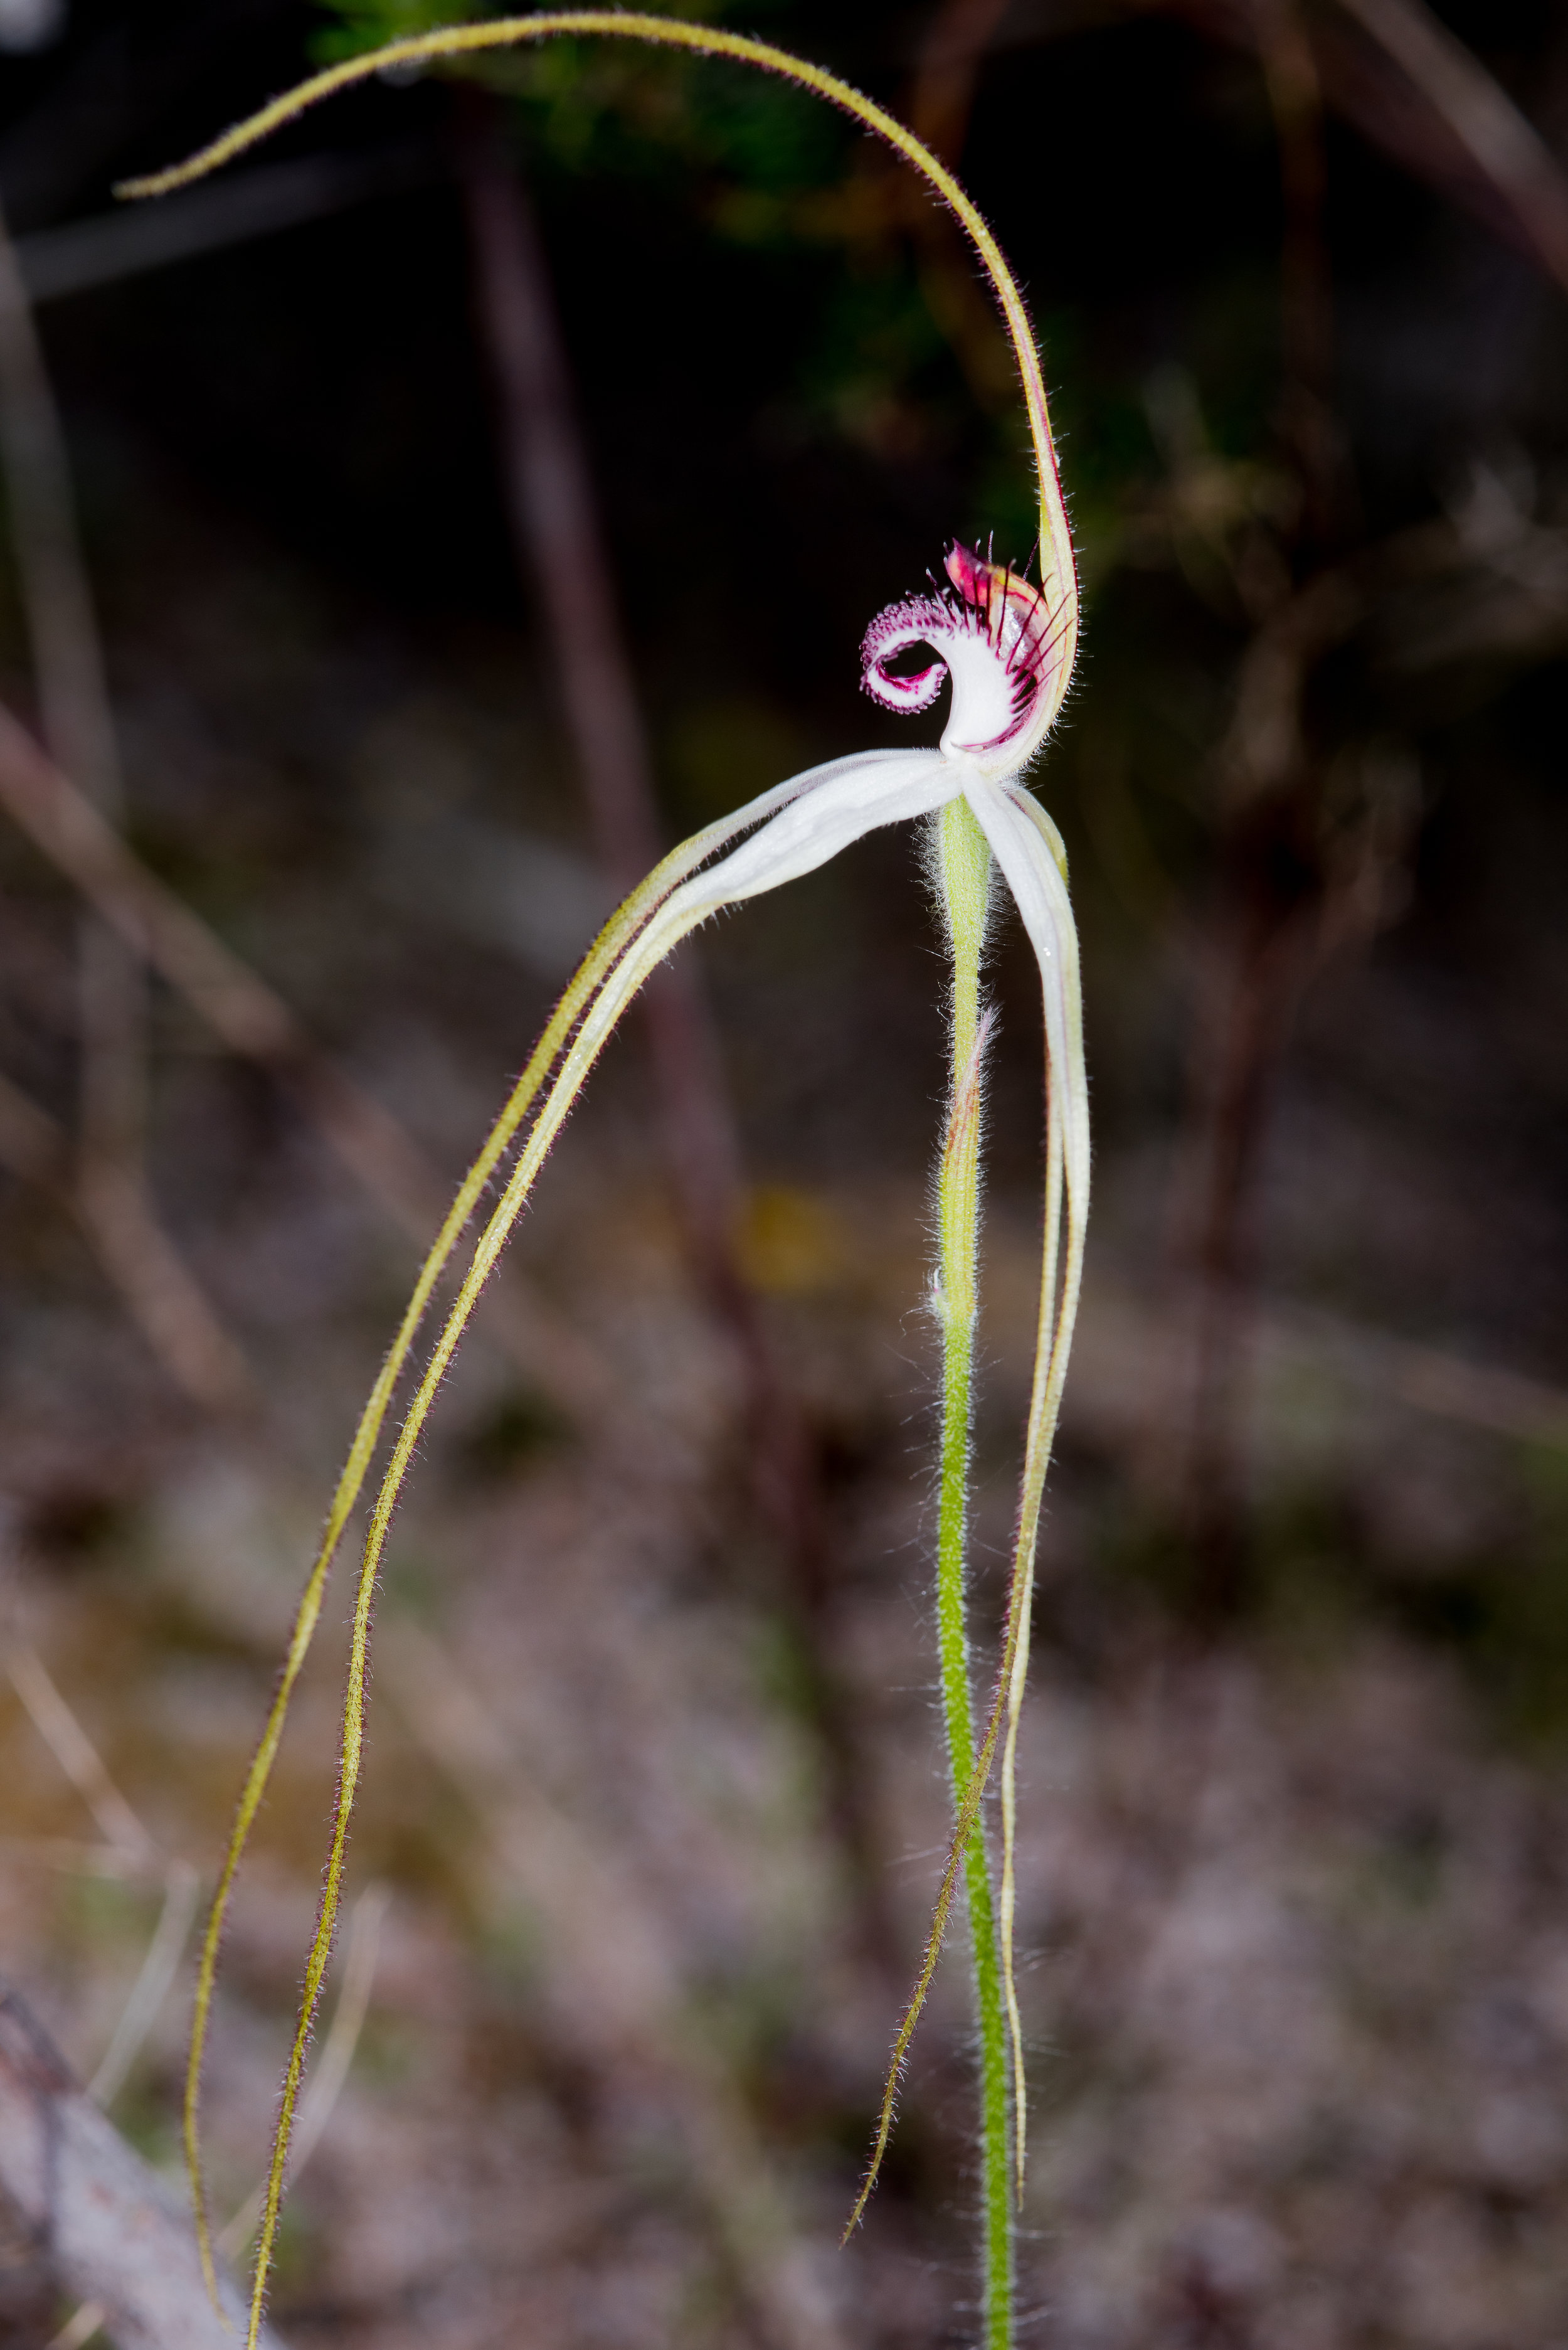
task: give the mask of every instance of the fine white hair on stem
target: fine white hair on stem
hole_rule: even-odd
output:
[[[1043,1499],[1081,1286],[1090,1178],[1090,1141],[1078,946],[1067,889],[1064,850],[1055,826],[1021,784],[980,781],[965,793],[1009,884],[1035,951],[1042,981],[1046,1039],[1046,1190],[1040,1317],[1022,1485],[1003,1678],[997,1695],[1006,1703],[1002,1784],[1003,1856],[1000,1909],[1003,1978],[1013,2050],[1016,2186],[1022,2193],[1026,2124],[1023,2032],[1017,2000],[1014,1948],[1016,1894],[1016,1763],[1018,1731],[1029,1660],[1035,1549]],[[1065,1207],[1065,1247],[1060,1232]]]

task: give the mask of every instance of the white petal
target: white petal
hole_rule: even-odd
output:
[[[906,751],[875,751],[839,760],[794,781],[803,787],[752,837],[716,865],[693,877],[673,894],[663,911],[684,930],[721,907],[772,889],[816,868],[864,834],[887,824],[926,815],[957,795],[963,784],[960,771],[935,750]],[[769,800],[792,792],[784,785]]]
[[[960,770],[935,751],[874,751],[836,760],[780,785],[687,846],[685,853],[732,837],[743,827],[765,817],[753,836],[720,861],[680,883],[660,900],[604,981],[587,1009],[551,1094],[567,1106],[630,1000],[659,964],[688,935],[722,907],[772,889],[816,868],[865,833],[888,823],[922,816],[956,795],[963,785]],[[540,1112],[540,1129],[553,1111]]]
[[[964,774],[963,789],[1012,893],[1036,955],[1041,973],[1048,1047],[1060,1088],[1064,1117],[1067,1181],[1078,1215],[1086,1210],[1089,1181],[1089,1118],[1083,1064],[1082,1016],[1077,937],[1063,868],[1064,859],[1058,830],[1022,785],[1002,785],[983,776],[971,765]]]

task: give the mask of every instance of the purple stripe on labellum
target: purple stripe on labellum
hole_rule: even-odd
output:
[[[1016,772],[1040,745],[1060,700],[1058,673],[1066,659],[1068,633],[1044,595],[1019,574],[955,543],[945,556],[945,568],[952,588],[890,605],[871,623],[862,646],[863,687],[881,705],[910,714],[929,708],[950,675],[954,694],[942,752],[977,760],[990,772]],[[890,666],[900,655],[923,646],[936,657],[924,666],[899,672]]]

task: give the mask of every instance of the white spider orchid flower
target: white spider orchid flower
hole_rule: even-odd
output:
[[[535,1139],[553,1136],[594,1059],[636,991],[677,943],[716,912],[812,872],[867,832],[891,823],[927,816],[961,797],[972,812],[1012,893],[1037,958],[1044,991],[1053,1131],[1068,1199],[1081,1217],[1087,1199],[1088,1139],[1075,938],[1060,833],[1023,785],[1023,771],[1049,733],[1066,688],[1076,604],[1065,599],[1060,615],[1044,593],[1011,570],[954,544],[944,561],[950,588],[888,607],[872,623],[862,644],[863,688],[884,707],[912,713],[930,707],[950,678],[953,688],[948,722],[937,749],[866,751],[825,763],[773,788],[677,849],[619,911],[578,979],[591,993],[572,1010],[576,1032],[517,1171],[530,1164]],[[922,647],[932,656],[923,667],[901,673],[890,664]],[[744,832],[752,836],[714,862],[706,861]]]
[[[984,830],[1042,957],[1053,951],[1037,918],[1043,889],[1023,879],[1039,863],[1041,835],[1038,814],[1019,806],[1022,772],[1043,743],[1057,713],[1065,682],[1066,636],[1044,595],[1016,574],[954,545],[945,561],[950,588],[889,606],[870,624],[862,649],[863,687],[882,706],[910,714],[930,708],[950,678],[953,694],[947,725],[938,749],[869,752],[835,760],[789,781],[737,812],[724,829],[761,825],[745,845],[673,894],[662,912],[673,924],[772,889],[815,868],[869,829],[931,813],[961,794]],[[890,664],[922,647],[933,656],[924,667],[900,674]],[[1060,878],[1060,844],[1048,862]]]
[[[292,1694],[318,1623],[333,1560],[366,1485],[397,1390],[441,1278],[513,1150],[517,1153],[469,1261],[389,1458],[372,1510],[356,1590],[339,1772],[323,1890],[276,2120],[255,2254],[246,2350],[258,2344],[296,2103],[336,1927],[360,1769],[375,1590],[393,1513],[440,1387],[480,1296],[582,1084],[626,1007],[662,957],[711,914],[814,869],[867,830],[906,818],[934,816],[934,868],[953,954],[952,1090],[938,1183],[943,1370],[937,1612],[956,1824],[922,1969],[898,2033],[870,2172],[850,2224],[858,2220],[888,2137],[898,2074],[934,1968],[961,1868],[968,1890],[980,2052],[982,2304],[985,2350],[1012,2350],[1015,2310],[1012,2202],[1022,2177],[1024,2103],[1021,2034],[1012,1962],[1014,1746],[1028,1649],[1035,1536],[1078,1295],[1088,1191],[1088,1137],[1076,944],[1059,834],[1023,783],[1059,711],[1074,665],[1078,612],[1075,567],[1041,365],[1022,294],[989,226],[947,166],[893,115],[824,68],[749,36],[663,14],[588,6],[438,27],[341,60],[273,100],[181,165],[121,186],[121,195],[155,195],[199,180],[320,100],[392,65],[420,66],[569,35],[603,36],[726,58],[806,89],[887,142],[958,219],[994,293],[1017,365],[1038,477],[1044,592],[1004,567],[955,546],[946,558],[947,587],[885,610],[865,639],[864,685],[886,707],[918,713],[951,681],[950,717],[938,748],[843,757],[791,780],[677,848],[615,914],[572,982],[452,1202],[360,1419],[295,1617],[285,1665],[244,1789],[202,1943],[182,2121],[202,2262],[216,2303],[217,2280],[202,2177],[199,2101],[223,1931],[242,1857],[264,1802]],[[979,1216],[981,1066],[988,1024],[980,1015],[980,969],[992,858],[1016,902],[1040,966],[1046,1043],[1046,1181],[1040,1320],[1003,1650],[983,1735],[975,1739],[961,1599]],[[1001,1745],[1002,1852],[999,1912],[994,1906],[980,1806]],[[923,645],[931,659],[912,671],[892,665]]]

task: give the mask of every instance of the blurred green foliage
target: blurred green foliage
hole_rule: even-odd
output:
[[[482,55],[436,69],[507,90],[526,101],[530,145],[573,169],[689,183],[691,173],[727,173],[751,192],[783,198],[835,182],[851,131],[827,108],[781,80],[682,53],[601,39],[558,39]],[[441,26],[509,12],[432,0],[323,0],[328,21],[312,40],[312,54],[325,65]],[[675,7],[660,13],[700,21],[722,16],[722,10]]]
[[[439,71],[476,81],[514,102],[516,135],[533,176],[630,187],[684,213],[719,242],[783,257],[807,253],[836,257],[800,328],[791,384],[769,411],[774,436],[786,444],[826,439],[896,463],[956,452],[968,441],[980,487],[963,521],[971,531],[995,530],[1002,549],[1023,561],[1038,528],[1021,405],[1006,398],[980,418],[897,206],[884,192],[897,168],[831,109],[782,80],[716,60],[611,40],[553,39],[532,47],[493,52]],[[431,0],[324,0],[329,21],[317,35],[312,50],[326,64],[436,26],[498,13],[472,6],[453,10]],[[745,29],[798,41],[789,8],[747,12]],[[1093,485],[1085,485],[1080,523],[1096,544],[1102,536]],[[708,19],[731,11],[690,7],[666,13]]]
[[[329,0],[325,11],[330,21],[315,31],[309,46],[313,57],[322,65],[333,64],[393,41],[482,16],[487,12],[462,0]]]

